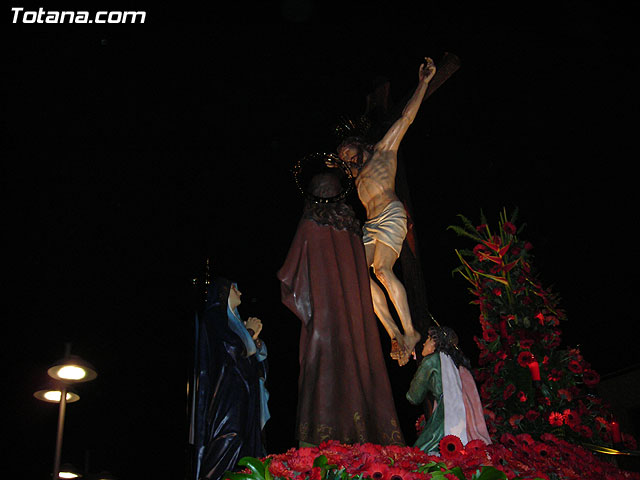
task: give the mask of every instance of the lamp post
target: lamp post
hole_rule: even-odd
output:
[[[66,404],[79,400],[79,396],[68,389],[71,384],[84,382],[92,380],[97,377],[97,373],[94,368],[90,364],[79,357],[70,354],[70,350],[71,346],[68,342],[65,346],[65,356],[48,369],[48,375],[59,382],[61,386],[60,390],[46,391],[42,390],[35,393],[36,398],[46,401],[55,402],[59,402],[59,409],[55,452],[54,457],[54,463],[52,476],[53,480],[58,480],[60,472],[60,461],[66,408]]]
[[[64,479],[76,479],[82,477],[82,476],[74,466],[70,464],[64,464],[60,467],[59,478]]]

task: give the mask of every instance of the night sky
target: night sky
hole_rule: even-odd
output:
[[[500,210],[518,207],[525,237],[533,243],[540,280],[560,294],[569,321],[563,325],[565,345],[580,347],[586,359],[604,377],[638,363],[633,332],[637,292],[636,175],[630,167],[637,158],[637,63],[631,45],[631,14],[603,1],[559,1],[551,8],[464,6],[442,1],[392,7],[383,2],[336,7],[321,6],[324,2],[286,0],[256,5],[148,7],[145,25],[13,25],[11,11],[4,16],[6,98],[3,163],[4,275],[4,326],[6,444],[24,478],[47,478],[53,462],[58,406],[37,401],[32,395],[46,380],[46,368],[64,354],[65,345],[97,367],[99,378],[78,388],[82,401],[68,406],[62,460],[93,471],[108,470],[123,478],[184,478],[186,443],[186,386],[191,358],[194,302],[192,279],[201,275],[208,256],[214,273],[236,280],[244,294],[241,314],[261,317],[269,350],[272,418],[265,429],[270,454],[294,447],[299,321],[281,304],[276,273],[285,257],[303,205],[290,170],[306,153],[335,149],[330,129],[340,114],[361,115],[372,80],[379,74],[391,81],[391,99],[397,102],[416,87],[418,65],[426,54],[437,60],[447,51],[459,56],[462,66],[423,106],[402,144],[430,310],[441,322],[456,328],[473,363],[478,358],[472,338],[481,331],[464,279],[450,275],[458,263],[453,249],[471,246],[446,228],[461,213],[477,223],[481,209],[495,225]],[[403,399],[415,362],[407,367],[387,364],[405,434],[410,441],[416,412]],[[69,5],[47,5],[46,9],[70,9]],[[144,9],[133,2],[119,9]]]

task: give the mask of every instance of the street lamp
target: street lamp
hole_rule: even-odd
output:
[[[59,403],[61,399],[62,395],[61,389],[53,387],[54,388],[40,390],[34,393],[34,397],[40,400],[51,403]],[[72,403],[77,401],[81,398],[78,394],[67,388],[66,395],[66,403]]]
[[[58,477],[58,478],[63,479],[74,479],[82,477],[82,476],[73,465],[69,464],[65,464],[60,467],[60,471]]]
[[[65,344],[65,356],[48,369],[49,376],[58,381],[60,388],[51,390],[41,390],[33,394],[37,399],[54,403],[59,403],[59,408],[55,455],[54,454],[53,480],[60,478],[60,460],[64,425],[66,404],[79,400],[79,396],[69,389],[70,385],[92,380],[97,377],[97,373],[94,368],[90,364],[79,357],[70,354],[70,343]]]

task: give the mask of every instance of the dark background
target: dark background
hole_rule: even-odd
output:
[[[382,74],[391,80],[391,97],[396,102],[415,87],[418,67],[426,54],[438,59],[447,51],[459,55],[463,66],[423,106],[402,144],[431,313],[457,330],[471,359],[477,359],[472,337],[481,331],[463,279],[450,275],[458,263],[453,249],[470,246],[447,229],[460,213],[477,222],[481,208],[495,225],[500,210],[519,208],[543,283],[559,293],[570,321],[563,325],[566,345],[578,346],[600,375],[612,375],[637,363],[635,334],[637,210],[636,193],[637,84],[632,15],[611,2],[561,1],[552,7],[530,4],[530,8],[436,1],[411,4],[379,2],[330,6],[321,2],[287,0],[275,3],[163,7],[130,3],[90,10],[147,10],[145,25],[13,25],[11,11],[4,16],[6,101],[3,130],[7,140],[3,159],[4,281],[8,300],[4,305],[5,437],[15,470],[30,478],[46,478],[53,462],[57,408],[31,396],[46,380],[46,368],[63,355],[65,343],[98,368],[98,379],[79,387],[82,401],[68,406],[62,460],[93,471],[109,470],[124,478],[183,478],[186,467],[186,387],[191,356],[193,313],[192,279],[200,275],[209,256],[215,273],[237,280],[244,294],[241,314],[261,317],[270,353],[271,420],[267,426],[267,447],[271,454],[294,446],[299,321],[281,305],[275,272],[282,265],[303,204],[290,172],[294,162],[307,153],[335,148],[329,130],[339,114],[360,115],[373,78]],[[388,364],[406,439],[412,441],[415,411],[402,399],[416,365],[401,368]],[[59,4],[46,6],[47,10],[89,9]]]

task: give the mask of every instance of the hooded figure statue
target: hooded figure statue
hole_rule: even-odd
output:
[[[262,430],[269,417],[267,406],[268,394],[265,387],[267,368],[267,347],[257,336],[257,332],[248,329],[249,323],[242,321],[237,310],[241,295],[236,284],[222,278],[216,278],[208,290],[203,314],[198,318],[197,333],[196,372],[194,429],[196,458],[196,478],[218,480],[227,470],[232,471],[240,458],[245,456],[262,457],[266,455],[262,437]]]

